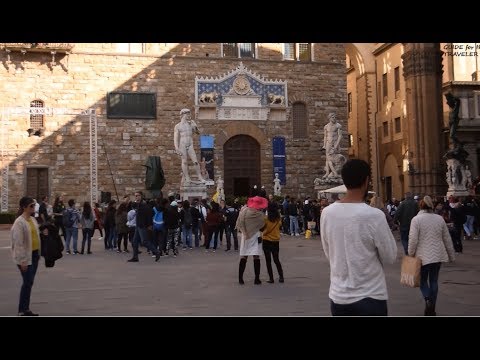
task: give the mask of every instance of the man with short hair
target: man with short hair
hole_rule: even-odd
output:
[[[322,211],[320,231],[324,252],[330,263],[330,284],[329,295],[331,307],[331,312],[333,316],[341,315],[345,316],[362,315],[370,316],[375,315],[385,316],[388,314],[387,305],[388,296],[383,264],[392,263],[396,260],[397,247],[383,212],[379,209],[370,206],[365,203],[370,177],[370,167],[364,160],[353,159],[346,162],[341,171],[342,178],[347,190],[346,195],[340,200],[328,206]]]
[[[394,217],[394,221],[400,223],[400,230],[401,240],[405,255],[408,255],[408,245],[410,226],[412,219],[416,216],[419,211],[419,206],[417,200],[419,196],[412,198],[412,194],[408,191],[405,195],[405,200],[401,202],[395,213]]]
[[[160,251],[153,244],[151,239],[153,226],[153,210],[146,202],[143,198],[143,194],[141,191],[135,192],[135,201],[137,205],[136,225],[132,243],[133,255],[131,259],[127,260],[129,262],[139,262],[138,256],[139,252],[138,248],[140,240],[152,254],[155,254],[155,261],[158,261],[160,257]]]

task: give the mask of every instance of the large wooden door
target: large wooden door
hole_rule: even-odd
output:
[[[261,182],[260,144],[252,137],[245,135],[238,135],[229,139],[224,145],[224,189],[226,195],[243,196],[248,196],[251,188],[255,185],[260,186]]]
[[[48,172],[48,168],[27,168],[27,177],[26,196],[29,196],[35,199],[40,203],[42,197],[49,194],[49,190],[48,183],[49,185]]]

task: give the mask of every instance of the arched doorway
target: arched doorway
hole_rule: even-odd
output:
[[[260,186],[261,178],[260,149],[260,145],[253,137],[246,135],[235,135],[224,143],[224,189],[226,195],[243,196],[248,196],[253,185]]]

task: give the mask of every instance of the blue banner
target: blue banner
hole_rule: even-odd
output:
[[[203,149],[213,149],[214,147],[214,137],[210,135],[200,135],[200,148]]]
[[[281,185],[286,185],[286,166],[285,143],[285,137],[273,137],[273,174],[278,173],[281,181]]]

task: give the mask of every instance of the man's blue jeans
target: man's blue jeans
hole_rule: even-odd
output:
[[[404,250],[405,255],[408,255],[408,248],[409,230],[409,226],[408,228],[402,227],[400,227],[400,232],[401,240]]]
[[[332,316],[388,316],[387,301],[385,300],[379,300],[371,298],[366,298],[350,304],[337,304],[330,300]]]

